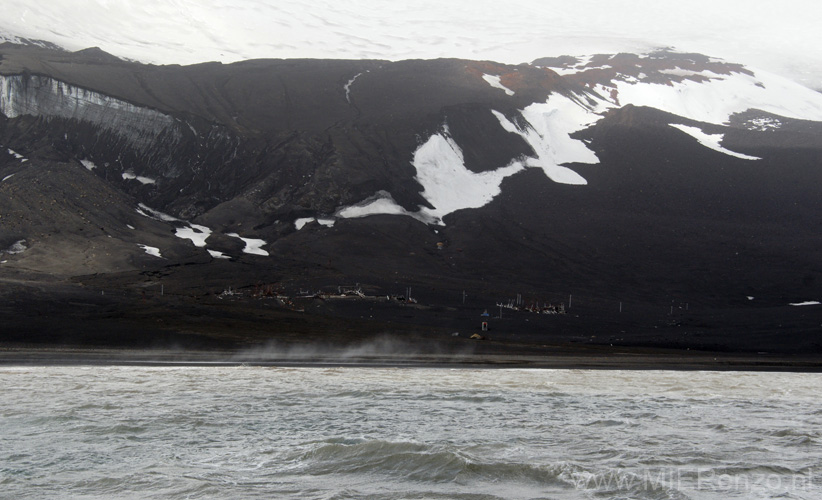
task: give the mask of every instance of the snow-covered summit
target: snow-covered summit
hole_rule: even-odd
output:
[[[796,2],[775,8],[762,2],[757,5],[701,0],[675,3],[652,0],[613,1],[581,0],[571,3],[558,0],[511,0],[503,8],[494,0],[423,1],[414,3],[367,0],[348,2],[289,0],[145,0],[138,2],[99,0],[50,0],[46,2],[4,0],[0,31],[26,38],[48,40],[72,51],[97,46],[119,57],[159,64],[190,64],[211,61],[231,62],[257,58],[311,58],[404,60],[449,57],[517,63],[576,50],[580,53],[646,51],[658,46],[713,54],[788,76],[812,88],[822,88],[822,46],[807,42],[816,38],[822,6],[811,2]]]
[[[763,71],[697,54],[679,54],[667,51],[648,54],[601,54],[583,57],[546,58],[535,61],[535,65],[555,70],[569,81],[585,86],[597,94],[599,107],[620,107],[629,104],[652,107],[693,120],[718,125],[726,125],[732,115],[750,110],[759,110],[779,116],[805,120],[822,121],[822,93],[811,90],[788,79]]]

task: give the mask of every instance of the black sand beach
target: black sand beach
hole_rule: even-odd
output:
[[[564,314],[539,314],[495,306],[492,298],[473,298],[464,304],[454,291],[420,290],[416,304],[378,295],[306,297],[266,296],[251,288],[220,292],[176,293],[157,290],[141,291],[111,286],[107,290],[59,280],[4,280],[0,314],[5,319],[0,330],[0,364],[178,365],[351,366],[630,369],[822,371],[822,359],[815,322],[819,322],[817,307],[751,312],[688,309],[670,306],[667,311],[647,305],[623,305],[623,312],[606,310],[604,304],[581,298]],[[488,322],[488,331],[482,331],[482,322]]]

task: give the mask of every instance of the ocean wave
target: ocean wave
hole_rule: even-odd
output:
[[[410,481],[419,481],[439,483],[450,482],[465,484],[477,482],[525,481],[545,485],[555,485],[566,484],[558,478],[563,468],[554,465],[542,466],[519,462],[487,461],[456,447],[408,442],[397,442],[377,440],[330,442],[317,444],[302,456],[300,461],[305,465],[304,474],[352,474],[383,475]]]

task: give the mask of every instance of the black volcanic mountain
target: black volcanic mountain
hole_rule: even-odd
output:
[[[248,295],[265,283],[286,294],[357,283],[376,295],[411,292],[438,314],[380,312],[378,331],[390,322],[467,330],[477,327],[477,316],[464,305],[464,290],[473,309],[492,308],[518,294],[532,302],[574,302],[574,319],[498,325],[498,331],[540,342],[556,337],[588,342],[743,350],[822,350],[822,309],[812,303],[822,299],[822,95],[784,80],[696,54],[657,53],[550,58],[519,66],[453,59],[428,61],[258,60],[225,65],[155,66],[124,61],[94,48],[74,53],[8,44],[0,46],[0,274],[6,300],[0,315],[35,326],[5,332],[6,339],[29,342],[64,316],[101,325],[125,313],[134,332],[144,328],[148,317],[190,305],[189,319],[151,328],[197,334],[209,329],[192,319],[208,313],[194,302],[232,288]],[[317,317],[368,321],[361,308],[316,304]],[[170,309],[154,303],[143,317],[129,301],[154,297],[160,285],[179,301]],[[271,332],[264,315],[226,326]],[[85,303],[109,291],[107,302],[72,311],[69,302]]]

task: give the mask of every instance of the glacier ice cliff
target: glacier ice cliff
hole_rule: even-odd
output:
[[[124,101],[47,77],[36,75],[0,75],[0,113],[10,118],[26,115],[49,118],[60,118],[87,122],[123,137],[135,148],[143,148],[148,146],[164,132],[170,132],[176,141],[182,137],[176,122],[173,117],[152,109],[135,105]]]

